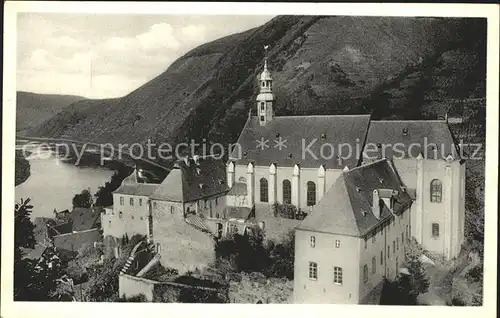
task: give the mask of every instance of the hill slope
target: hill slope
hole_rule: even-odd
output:
[[[484,97],[484,70],[481,64],[485,59],[480,37],[485,36],[486,24],[483,20],[467,21],[463,19],[417,18],[279,16],[260,27],[199,46],[174,62],[164,73],[122,98],[111,101],[93,101],[82,113],[78,101],[63,115],[59,114],[33,130],[33,134],[45,136],[66,136],[99,142],[127,143],[145,142],[149,136],[158,142],[177,142],[189,137],[201,141],[204,137],[215,142],[235,142],[250,110],[255,108],[253,101],[257,91],[256,79],[263,65],[263,45],[271,44],[269,55],[270,66],[275,82],[273,86],[277,97],[276,114],[323,114],[373,112],[376,117],[386,117],[396,112],[400,117],[413,118],[421,116],[423,105],[432,112],[444,99]],[[77,125],[67,119],[77,117]],[[481,45],[468,45],[477,42]]]
[[[84,97],[68,95],[63,95],[41,94],[27,92],[21,91],[17,91],[16,114],[16,131],[20,131],[34,127],[39,125],[59,112],[65,107],[79,100],[84,100]]]

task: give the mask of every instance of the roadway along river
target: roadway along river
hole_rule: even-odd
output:
[[[71,163],[66,163],[59,159],[49,150],[45,150],[36,144],[30,144],[28,149],[32,154],[27,158],[30,163],[30,177],[23,183],[15,187],[15,198],[17,203],[22,198],[31,198],[31,202],[33,206],[32,219],[39,216],[52,217],[54,208],[58,211],[72,208],[72,199],[75,194],[79,193],[84,189],[90,189],[91,193],[95,194],[99,186],[103,186],[105,182],[109,181],[114,172],[108,169],[99,167],[78,167]],[[16,149],[20,149],[21,145],[16,143]]]

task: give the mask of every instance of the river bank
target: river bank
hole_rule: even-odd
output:
[[[27,180],[30,176],[30,169],[31,167],[29,162],[24,156],[22,151],[18,150],[16,150],[15,155],[15,186],[17,186],[21,184]],[[29,155],[28,153],[25,154]]]

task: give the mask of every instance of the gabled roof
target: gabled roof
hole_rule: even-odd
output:
[[[425,159],[445,159],[450,153],[456,160],[460,159],[458,148],[450,129],[446,121],[436,120],[387,120],[385,121],[371,121],[363,153],[369,155],[372,159],[376,158],[379,152],[378,145],[386,147],[382,156],[389,159],[396,158],[416,158],[421,151]],[[431,143],[436,145],[436,152],[431,147]],[[425,152],[426,145],[429,146]]]
[[[100,215],[101,211],[93,208],[88,208],[74,207],[71,213],[72,229],[74,231],[82,231],[91,229],[97,227],[97,225],[100,221]]]
[[[137,179],[137,170],[134,170],[128,177],[123,180],[119,188],[114,191],[114,193],[121,194],[129,195],[142,196],[148,197],[155,192],[159,185],[150,183],[139,183]]]
[[[191,159],[186,162],[182,160],[178,161],[172,170],[158,188],[151,196],[152,199],[181,202],[189,202],[219,194],[227,193],[229,190],[227,183],[225,166],[224,162],[209,157],[199,159],[198,163]]]
[[[317,168],[321,165],[331,169],[341,169],[346,166],[353,167],[358,164],[358,159],[354,154],[342,162],[337,159],[339,144],[350,144],[352,149],[356,149],[356,145],[362,146],[369,126],[370,115],[330,115],[328,116],[278,116],[264,126],[260,125],[258,117],[254,116],[249,118],[237,142],[241,148],[241,159],[239,155],[239,148],[235,147],[230,157],[237,164],[247,165],[250,161],[259,166],[268,166],[273,163],[279,166],[293,166],[297,164],[306,168]],[[320,153],[320,148],[325,142],[333,145],[334,153],[330,160],[330,148],[326,147],[324,159]],[[268,141],[263,149],[257,145],[260,140]],[[278,144],[280,137],[284,146],[280,148]],[[306,148],[312,152],[314,156],[309,153]],[[306,152],[303,157],[303,148]]]
[[[313,210],[297,228],[307,230],[355,236],[363,236],[394,213],[399,214],[411,204],[412,200],[407,192],[405,192],[401,181],[388,160],[384,159],[343,172]],[[373,191],[382,189],[398,191],[393,197],[395,201],[393,213],[384,203],[378,219],[373,213],[372,207],[373,201]]]

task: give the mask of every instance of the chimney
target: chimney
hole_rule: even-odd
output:
[[[381,210],[380,203],[380,199],[378,190],[374,190],[373,193],[372,209],[374,216],[378,219],[380,219],[380,215],[381,213],[380,208]]]

